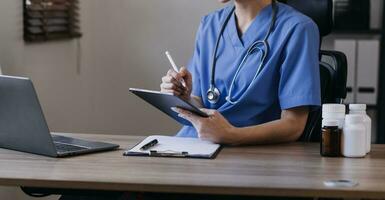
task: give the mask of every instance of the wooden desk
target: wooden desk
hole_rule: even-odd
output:
[[[318,197],[385,198],[385,145],[374,145],[372,153],[364,159],[330,158],[323,158],[319,156],[319,144],[305,144],[301,143],[281,145],[232,148],[224,148],[215,160],[169,158],[127,157],[122,156],[123,149],[131,147],[144,137],[106,135],[66,134],[64,135],[88,139],[99,140],[121,144],[122,150],[61,159],[50,158],[8,150],[0,149],[0,185],[40,187],[132,191],[220,194]],[[323,185],[323,181],[330,179],[350,179],[359,181],[359,186],[352,188],[328,188]]]

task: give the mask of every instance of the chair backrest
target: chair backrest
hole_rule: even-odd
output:
[[[324,104],[325,103],[342,103],[345,98],[346,98],[347,94],[347,90],[346,86],[347,82],[347,59],[345,54],[341,52],[337,51],[330,51],[322,50],[320,51],[321,59],[321,64],[326,65],[326,64],[333,68],[330,75],[333,81],[329,92],[325,94]]]
[[[297,10],[306,15],[310,17],[318,26],[320,33],[322,37],[327,35],[331,33],[333,26],[333,1],[331,0],[286,0],[286,3]]]
[[[346,97],[347,66],[346,56],[343,53],[335,51],[320,51],[320,70],[321,92],[321,100],[322,104],[327,103],[341,103]],[[282,0],[282,2],[286,3],[297,10],[311,18],[317,25],[319,29],[321,38],[331,33],[333,26],[333,0]],[[300,139],[300,141],[319,141],[320,138],[322,115],[320,107],[311,111],[303,134]]]
[[[346,57],[343,53],[335,51],[321,51],[320,71],[321,91],[321,104],[330,103],[341,103],[346,97],[347,92],[346,88],[347,72],[347,62]],[[320,141],[321,131],[322,112],[321,107],[310,112],[306,126],[304,132],[299,140],[307,142],[315,142]],[[325,59],[327,61],[322,61]]]

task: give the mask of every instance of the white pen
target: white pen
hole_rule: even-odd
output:
[[[169,51],[166,51],[165,53],[174,70],[174,71],[179,72],[179,70],[173,59],[170,54]]]
[[[179,70],[172,57],[171,58],[171,53],[170,55],[169,51],[166,51],[165,53],[174,70],[175,72],[179,73]],[[184,79],[182,79],[181,82],[184,87],[186,87],[186,85]]]

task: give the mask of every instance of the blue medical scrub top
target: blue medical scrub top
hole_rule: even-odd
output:
[[[201,98],[205,107],[218,110],[231,124],[237,127],[253,126],[275,120],[280,119],[282,110],[302,106],[320,106],[319,46],[320,42],[318,27],[311,19],[284,4],[277,3],[278,8],[276,25],[268,40],[270,45],[270,50],[262,70],[256,79],[252,82],[260,62],[261,51],[257,51],[250,55],[241,70],[238,78],[235,82],[232,99],[240,101],[234,106],[225,100],[235,73],[248,48],[257,40],[263,40],[270,25],[272,13],[272,5],[268,6],[261,10],[245,33],[240,37],[237,30],[236,19],[234,12],[228,23],[221,38],[220,44],[218,49],[215,82],[221,94],[218,104],[209,104],[206,93],[210,85],[210,80],[212,56],[217,38],[224,20],[232,10],[232,6],[226,7],[202,18],[200,26],[197,33],[194,53],[188,67],[193,76],[193,90],[192,94]],[[197,132],[193,126],[184,126],[177,135],[183,137],[197,137]]]

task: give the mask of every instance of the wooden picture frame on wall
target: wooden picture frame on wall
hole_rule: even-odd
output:
[[[24,29],[24,40],[27,42],[40,42],[44,41],[57,40],[78,38],[82,36],[80,32],[79,19],[79,0],[22,0],[23,1]]]

